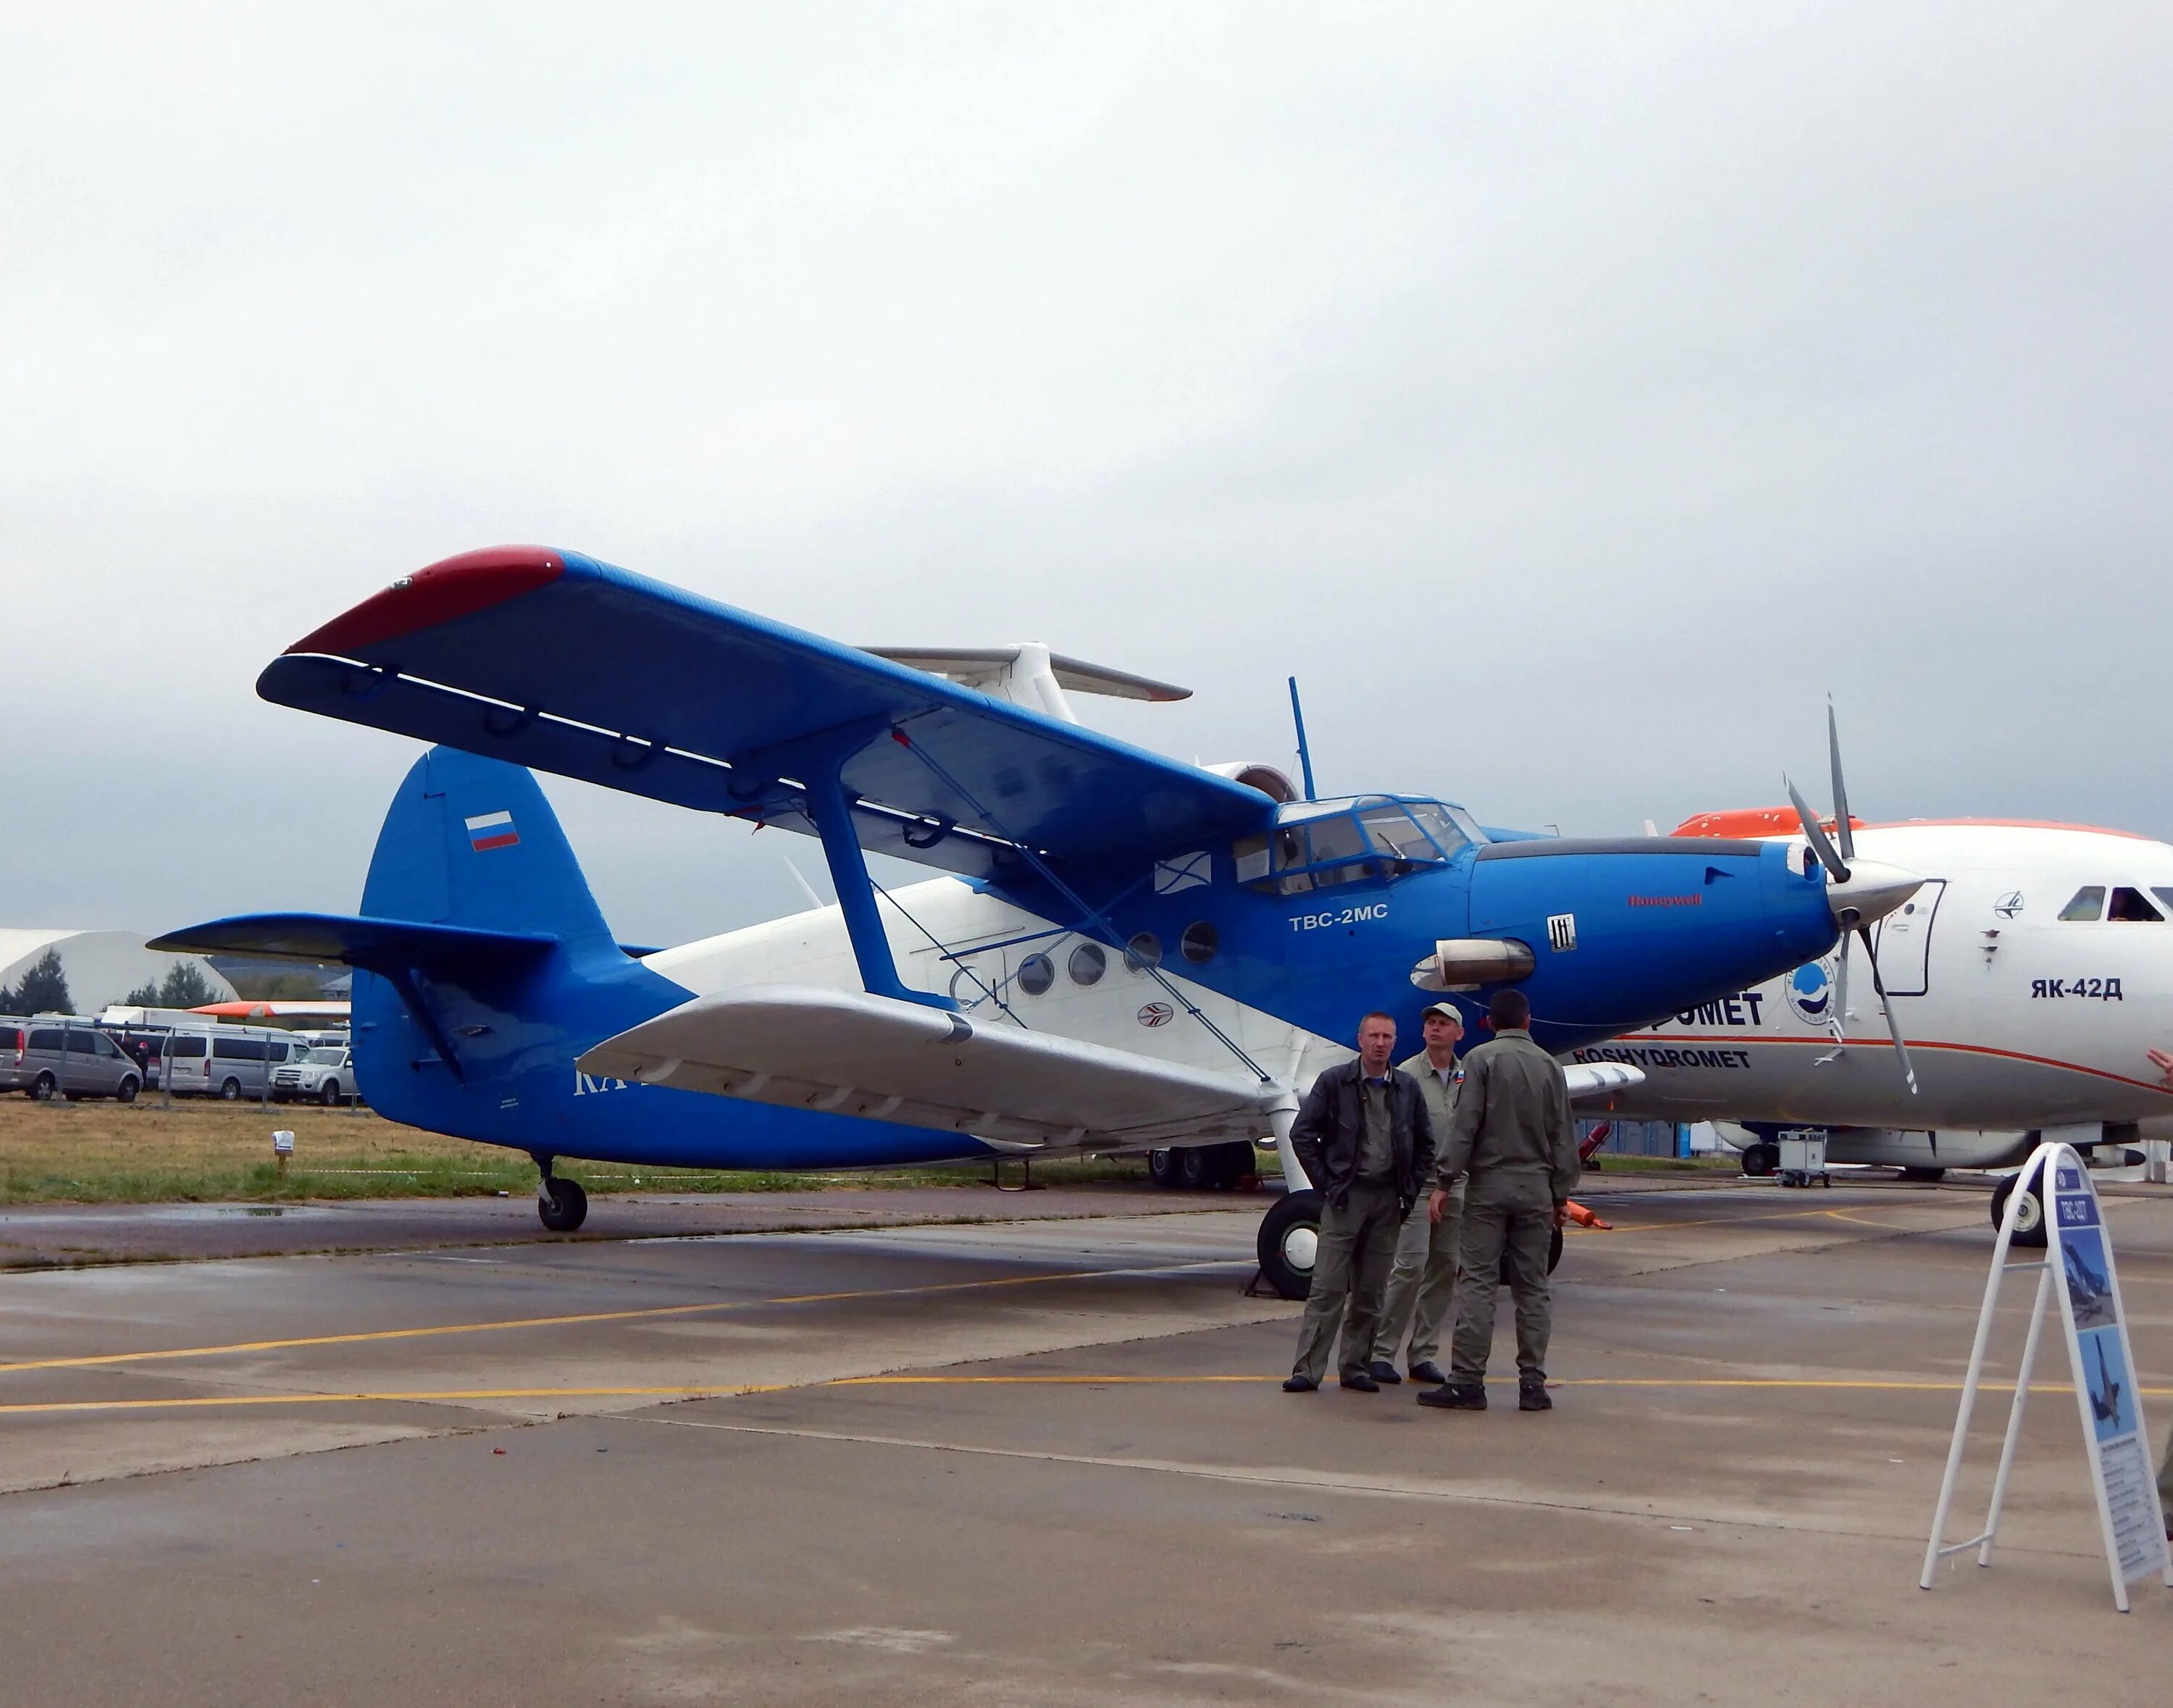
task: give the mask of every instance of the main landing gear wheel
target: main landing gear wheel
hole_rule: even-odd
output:
[[[1149,1174],[1155,1184],[1165,1189],[1212,1190],[1230,1188],[1256,1172],[1258,1165],[1254,1148],[1248,1141],[1236,1141],[1223,1144],[1164,1148],[1148,1152]]]
[[[1286,1193],[1264,1217],[1258,1231],[1256,1247],[1260,1272],[1279,1296],[1286,1301],[1302,1301],[1309,1293],[1317,1251],[1322,1199],[1316,1190]]]
[[[555,1232],[572,1232],[581,1227],[588,1210],[585,1191],[576,1181],[552,1176],[543,1181],[539,1195],[538,1215],[545,1228]]]
[[[1779,1156],[1777,1146],[1768,1142],[1760,1141],[1744,1148],[1742,1153],[1742,1170],[1744,1176],[1761,1177],[1773,1175],[1777,1169]]]
[[[2035,1249],[2046,1247],[2047,1238],[2040,1183],[2036,1174],[2032,1172],[2025,1184],[2022,1174],[2008,1177],[1996,1188],[1991,1204],[1991,1219],[1996,1230],[2003,1225],[2010,1199],[2019,1188],[2025,1193],[2017,1212],[2013,1246]]]

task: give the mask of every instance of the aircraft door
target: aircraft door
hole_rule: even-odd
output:
[[[1880,919],[1874,929],[1880,978],[1889,994],[1897,996],[1923,995],[1928,989],[1928,954],[1934,918],[1947,881],[1930,879],[1901,908]]]

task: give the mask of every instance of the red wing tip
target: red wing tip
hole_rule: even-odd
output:
[[[404,577],[312,632],[287,649],[289,654],[324,654],[357,658],[370,648],[408,633],[477,612],[547,585],[563,573],[563,558],[554,549],[537,546],[502,546],[473,551],[445,558]]]

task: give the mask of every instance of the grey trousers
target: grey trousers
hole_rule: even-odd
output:
[[[1422,1194],[1402,1225],[1371,1355],[1372,1361],[1394,1363],[1407,1326],[1410,1333],[1408,1363],[1413,1366],[1438,1360],[1442,1331],[1453,1299],[1459,1260],[1462,1203],[1459,1195],[1452,1193],[1437,1224],[1429,1220],[1429,1194]]]
[[[2158,1475],[2158,1485],[2161,1503],[2161,1515],[2165,1521],[2169,1537],[2173,1537],[2173,1432],[2169,1432],[2166,1449]]]
[[[1324,1203],[1313,1274],[1302,1324],[1293,1372],[1318,1382],[1324,1377],[1329,1352],[1342,1328],[1338,1370],[1345,1377],[1364,1371],[1369,1360],[1385,1285],[1392,1266],[1399,1221],[1397,1190],[1392,1184],[1353,1183],[1343,1210]]]
[[[1518,1362],[1521,1376],[1542,1377],[1550,1327],[1550,1296],[1546,1266],[1553,1226],[1553,1201],[1549,1180],[1540,1174],[1471,1176],[1462,1221],[1461,1264],[1449,1374],[1453,1382],[1475,1382],[1484,1378],[1494,1332],[1498,1280],[1506,1260],[1515,1304]]]

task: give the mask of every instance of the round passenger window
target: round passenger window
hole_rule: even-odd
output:
[[[1047,993],[1054,982],[1055,973],[1053,962],[1047,955],[1035,954],[1021,962],[1016,976],[1017,983],[1026,994],[1037,997]]]
[[[1083,987],[1093,985],[1103,977],[1106,969],[1107,957],[1102,947],[1096,943],[1082,942],[1074,948],[1068,959],[1068,970],[1073,983]]]
[[[1152,932],[1141,932],[1132,937],[1128,943],[1125,953],[1125,965],[1129,970],[1135,972],[1160,965],[1162,958],[1162,949],[1159,938]]]
[[[1212,958],[1219,946],[1219,935],[1211,924],[1203,921],[1189,924],[1183,933],[1180,941],[1180,951],[1185,960],[1195,963],[1204,963]]]

